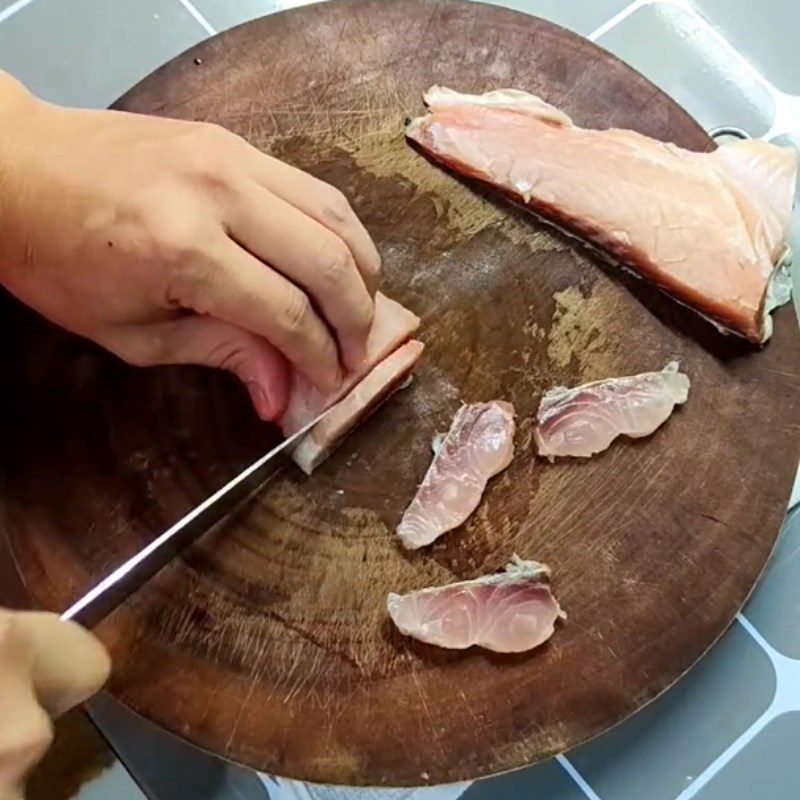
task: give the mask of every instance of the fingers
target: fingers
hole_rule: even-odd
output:
[[[52,741],[52,722],[38,701],[31,674],[34,657],[34,651],[31,641],[23,627],[18,624],[18,613],[0,610],[0,710],[2,717],[0,724],[0,798],[16,797],[30,770],[42,757]]]
[[[202,257],[205,262],[197,269],[186,270],[178,276],[171,292],[182,306],[224,321],[264,338],[282,353],[293,365],[323,391],[334,391],[340,385],[342,376],[336,344],[329,330],[315,310],[307,295],[299,288],[227,237],[220,236],[220,241],[211,244]]]
[[[231,236],[251,253],[283,275],[312,298],[336,334],[344,365],[351,370],[359,369],[366,354],[366,340],[371,327],[374,308],[372,298],[348,245],[329,229],[281,198],[252,183],[243,186],[227,220]]]
[[[86,700],[97,692],[107,680],[111,664],[106,650],[97,638],[76,623],[63,621],[56,614],[41,612],[17,612],[15,621],[28,637],[33,649],[32,679],[39,702],[51,716],[57,717]]]
[[[280,418],[288,401],[290,380],[288,363],[278,350],[263,338],[214,317],[192,315],[142,328],[133,326],[122,333],[123,338],[117,343],[123,357],[139,365],[176,364],[193,364],[228,370],[236,375],[247,388],[256,411],[263,420],[270,421]]]
[[[0,799],[22,797],[21,789],[29,773],[45,754],[53,739],[53,726],[50,717],[38,702],[29,679],[18,676],[8,677],[4,674],[0,694],[3,722],[0,726]]]
[[[373,297],[378,287],[381,263],[379,254],[370,236],[344,196],[339,190],[309,174],[276,159],[258,152],[253,159],[253,176],[260,185],[287,202],[335,234],[347,245],[369,293]]]
[[[56,614],[0,610],[0,756],[0,798],[21,797],[21,788],[29,772],[43,756],[52,741],[53,733],[51,717],[59,715],[84,701],[99,690],[108,677],[110,666],[109,658],[104,648],[94,636],[76,624],[62,621]]]

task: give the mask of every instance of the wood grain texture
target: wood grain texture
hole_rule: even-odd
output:
[[[723,632],[755,583],[775,542],[800,452],[800,340],[792,309],[777,313],[775,338],[761,353],[721,336],[673,302],[601,265],[576,244],[428,163],[402,140],[403,117],[420,112],[422,91],[437,81],[469,92],[510,85],[537,92],[587,126],[624,126],[698,150],[713,146],[698,125],[654,86],[599,48],[548,23],[502,9],[447,0],[314,5],[251,23],[205,43],[163,67],[121,100],[124,109],[221,123],[262,148],[336,184],[347,194],[383,253],[386,291],[421,314],[426,352],[416,383],[369,420],[310,480],[284,462],[261,491],[161,573],[98,628],[116,658],[112,692],[130,707],[205,748],[265,771],[302,779],[362,785],[409,785],[475,778],[534,762],[600,733],[649,701],[685,672]],[[221,374],[188,368],[136,371],[7,302],[0,313],[7,368],[13,377],[2,394],[3,524],[28,587],[38,605],[59,610],[275,442],[275,432],[255,419],[240,388]],[[501,567],[513,552],[551,564],[555,590],[570,618],[545,647],[507,658],[479,651],[447,652],[406,640],[391,628],[385,612],[385,594],[479,575]],[[653,438],[620,442],[588,463],[535,461],[530,426],[541,393],[551,386],[657,369],[677,357],[694,381],[689,402]],[[475,517],[431,549],[407,554],[391,535],[426,468],[432,434],[445,429],[459,402],[511,399],[519,412],[517,459],[491,486]]]

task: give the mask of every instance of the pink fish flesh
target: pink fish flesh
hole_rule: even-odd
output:
[[[560,456],[588,457],[606,449],[617,436],[624,435],[636,438],[650,435],[669,418],[675,405],[686,403],[691,382],[687,375],[678,371],[678,363],[672,362],[661,371],[597,381],[570,389],[558,387],[547,392],[540,403],[534,435],[538,453],[552,460]]]
[[[430,113],[408,124],[407,136],[433,158],[460,173],[496,187],[547,220],[588,241],[724,329],[761,344],[772,334],[770,311],[789,297],[784,254],[795,191],[797,155],[793,149],[758,141],[740,141],[706,153],[691,152],[626,129],[593,130],[577,127],[565,113],[533,95],[515,90],[498,90],[477,97],[434,86],[424,97]]]
[[[408,380],[424,349],[424,344],[412,339],[376,365],[329,413],[303,440],[292,455],[293,460],[309,475],[328,457],[349,432],[364,420],[395,392],[408,385]]]
[[[432,462],[414,498],[404,514],[396,532],[406,549],[416,549],[431,543],[444,533],[462,524],[477,507],[489,479],[503,470],[512,462],[514,449],[513,440],[515,429],[513,405],[502,401],[463,405],[456,414],[448,432],[434,453]]]
[[[320,392],[300,373],[293,373],[289,401],[279,423],[284,435],[289,436],[310,422],[323,411],[341,398],[371,369],[409,339],[419,327],[420,319],[413,312],[379,292],[375,299],[375,312],[373,324],[367,343],[367,356],[361,370],[348,374],[338,392],[327,395]]]
[[[387,599],[388,612],[396,627],[404,634],[427,643],[451,649],[464,649],[474,645],[502,653],[522,652],[539,646],[552,636],[557,619],[565,617],[549,586],[550,568],[536,562],[523,560],[514,555],[514,560],[507,565],[504,572],[444,586],[413,591],[405,595],[390,593]]]

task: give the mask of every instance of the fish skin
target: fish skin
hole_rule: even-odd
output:
[[[498,90],[478,97],[434,86],[424,97],[430,113],[409,123],[405,134],[432,158],[459,173],[493,186],[547,220],[587,240],[722,328],[760,344],[772,333],[766,296],[788,233],[795,190],[797,155],[793,149],[753,140],[725,145],[710,153],[695,153],[626,129],[598,130],[579,128],[564,114],[535,96],[518,90]]]
[[[608,448],[615,438],[621,435],[638,438],[650,435],[668,419],[675,406],[686,402],[691,384],[689,377],[680,371],[677,362],[671,362],[661,371],[597,381],[570,389],[559,387],[549,390],[542,399],[538,410],[534,438],[538,454],[552,461],[557,457],[569,456],[587,458]]]
[[[288,437],[309,423],[323,411],[345,396],[371,369],[413,336],[420,324],[420,318],[404,306],[378,292],[375,298],[375,312],[373,325],[367,340],[367,356],[360,370],[349,373],[338,390],[329,394],[322,393],[314,387],[306,377],[296,371],[292,374],[289,400],[286,409],[279,422],[283,434]]]
[[[408,379],[421,356],[424,349],[423,343],[415,339],[405,343],[379,363],[336,404],[324,419],[309,432],[292,454],[292,459],[309,476],[336,448],[352,430],[374,412],[396,392],[409,385]]]
[[[533,561],[524,561],[515,555],[503,572],[439,587],[426,588],[403,595],[390,593],[387,598],[387,609],[394,624],[403,634],[433,645],[453,649],[465,649],[474,645],[500,653],[522,652],[541,645],[552,636],[557,619],[567,617],[551,592],[549,581],[550,571],[547,566]]]
[[[478,506],[489,479],[505,469],[513,460],[515,426],[513,405],[503,401],[463,405],[457,412],[446,435],[443,439],[415,496],[397,528],[397,534],[406,549],[417,549],[431,543],[444,533],[462,524]]]

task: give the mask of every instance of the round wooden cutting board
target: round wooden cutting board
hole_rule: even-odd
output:
[[[97,629],[116,659],[110,690],[131,708],[200,746],[263,771],[314,781],[370,785],[412,785],[470,779],[535,762],[600,733],[652,699],[685,672],[724,631],[760,574],[775,541],[800,453],[800,339],[792,309],[778,312],[774,340],[761,353],[721,335],[671,301],[599,264],[576,244],[430,164],[403,141],[403,117],[421,112],[421,93],[435,82],[471,92],[512,85],[540,94],[587,127],[623,126],[702,151],[713,146],[699,126],[649,82],[594,45],[548,23],[498,8],[448,0],[375,0],[308,7],[250,23],[204,43],[144,80],[118,104],[126,110],[221,123],[266,150],[339,186],[347,194],[383,253],[386,292],[421,314],[426,353],[416,381],[362,426],[310,480],[285,461],[256,496],[172,563]],[[0,314],[7,369],[2,399],[3,525],[27,588],[38,605],[60,610],[276,441],[275,431],[256,420],[239,385],[222,374],[191,368],[137,370],[50,326],[6,299]],[[551,564],[555,592],[570,617],[547,645],[520,656],[444,651],[402,638],[386,619],[385,594],[477,576],[501,568],[514,553]],[[407,554],[391,535],[430,459],[430,437],[446,428],[460,401],[511,399],[518,412],[517,458],[491,486],[474,518],[430,549]],[[689,403],[648,440],[618,442],[593,460],[546,463],[534,458],[531,421],[542,392],[551,386],[657,369],[678,358],[693,382]]]

